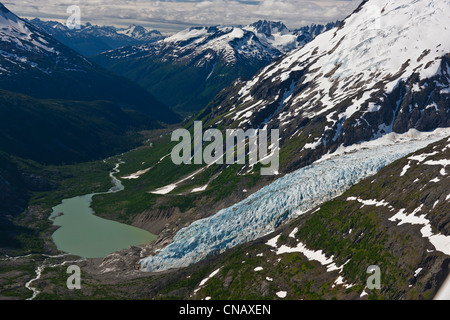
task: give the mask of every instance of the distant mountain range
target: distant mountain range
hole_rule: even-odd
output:
[[[6,133],[0,136],[0,151],[27,159],[31,159],[43,163],[70,163],[95,159],[113,154],[138,144],[138,137],[129,133],[144,129],[153,129],[161,126],[161,122],[172,123],[180,121],[180,117],[145,90],[129,80],[107,71],[61,43],[43,31],[16,16],[0,3],[0,100],[1,128]]]
[[[129,78],[155,94],[157,98],[180,112],[191,113],[203,108],[224,88],[238,78],[243,80],[251,78],[257,71],[284,54],[309,42],[317,35],[338,25],[338,21],[325,26],[314,25],[291,31],[282,22],[259,21],[251,25],[240,27],[215,26],[211,27],[195,27],[187,29],[165,39],[152,43],[142,45],[130,46],[106,52],[94,57],[95,61],[115,72]]]
[[[62,99],[87,101],[98,100],[107,100],[126,108],[137,110],[157,120],[173,123],[179,121],[179,117],[162,103],[158,101],[143,88],[124,78],[116,75],[104,69],[88,60],[80,54],[64,45],[54,38],[28,22],[19,18],[0,4],[0,89],[17,92],[41,99]]]
[[[148,43],[160,40],[164,38],[160,32],[156,30],[148,30],[141,26],[132,25],[127,28],[118,28],[111,26],[99,26],[88,23],[81,25],[81,29],[70,29],[65,25],[56,21],[44,21],[37,18],[27,21],[53,37],[62,43],[82,54],[87,57],[124,46]]]

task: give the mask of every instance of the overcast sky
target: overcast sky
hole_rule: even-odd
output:
[[[21,17],[32,18],[36,17],[61,21],[65,21],[70,16],[66,12],[68,7],[72,5],[78,5],[81,10],[82,23],[89,22],[99,25],[127,26],[131,24],[137,24],[167,32],[179,30],[196,25],[245,25],[261,19],[283,21],[288,27],[292,29],[313,23],[322,23],[343,19],[355,9],[362,0],[3,0],[4,5]]]

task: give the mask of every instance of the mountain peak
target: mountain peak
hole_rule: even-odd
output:
[[[159,31],[154,30],[150,31],[148,31],[145,27],[133,24],[128,27],[129,28],[117,29],[117,33],[125,35],[131,38],[139,41],[148,42],[152,42],[156,40],[161,40],[162,36]]]
[[[41,35],[38,30],[33,27],[32,25],[18,17],[0,3],[0,39],[4,42],[12,43],[17,48],[24,49],[27,51],[39,52],[43,51],[50,52],[54,52],[53,49],[48,46],[49,42],[42,39],[46,36]]]
[[[1,3],[0,4],[0,17],[2,17],[2,20],[0,21],[0,25],[9,24],[11,24],[8,22],[6,21],[15,20],[13,21],[20,19],[9,10]]]
[[[285,31],[288,31],[288,29],[284,23],[280,21],[276,22],[277,21],[264,20],[260,20],[250,25],[249,27],[253,27],[259,33],[263,33],[267,35],[272,35],[273,33],[277,33]]]
[[[10,12],[0,1],[0,11],[3,13],[8,13]]]

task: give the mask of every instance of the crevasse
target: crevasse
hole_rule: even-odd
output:
[[[401,138],[394,142],[387,139],[379,139],[380,143],[370,142],[348,153],[342,152],[335,156],[326,156],[322,160],[284,176],[253,194],[246,199],[228,208],[221,210],[216,214],[208,218],[196,221],[176,234],[172,243],[153,256],[140,260],[141,270],[151,272],[165,271],[169,269],[185,267],[200,261],[208,256],[219,253],[243,243],[251,241],[273,232],[281,224],[341,194],[355,183],[376,173],[385,166],[442,138],[442,133],[424,136],[416,136],[412,139],[405,139]],[[448,136],[449,131],[444,129]]]

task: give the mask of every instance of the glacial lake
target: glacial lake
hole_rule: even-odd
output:
[[[156,240],[157,236],[138,228],[95,216],[91,206],[93,196],[97,194],[103,194],[119,192],[124,189],[122,183],[113,175],[119,172],[118,168],[120,164],[119,162],[110,174],[114,186],[108,192],[102,193],[95,193],[63,200],[62,203],[54,207],[50,218],[55,226],[60,226],[51,237],[59,250],[71,254],[86,258],[102,258],[114,252],[134,246],[146,244]]]

